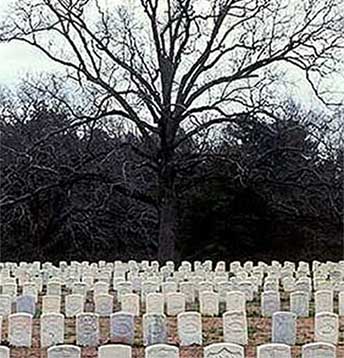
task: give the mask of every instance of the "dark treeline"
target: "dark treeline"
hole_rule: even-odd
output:
[[[336,119],[329,120],[325,115],[303,111],[292,103],[286,103],[273,120],[262,117],[243,116],[235,125],[224,125],[183,143],[176,155],[188,161],[179,160],[175,190],[177,194],[177,259],[240,259],[267,260],[328,259],[337,260],[342,257],[343,211],[343,148],[337,145],[340,133],[331,129]],[[149,160],[145,161],[142,152],[149,153],[145,142],[126,127],[110,119],[106,123],[91,122],[81,126],[73,126],[68,111],[58,104],[44,100],[21,99],[20,104],[2,99],[1,129],[1,260],[100,260],[156,258],[158,249],[157,175]]]

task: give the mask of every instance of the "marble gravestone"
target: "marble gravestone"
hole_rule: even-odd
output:
[[[42,297],[42,313],[60,313],[61,301],[61,297],[56,295],[47,295]]]
[[[333,312],[333,291],[327,290],[322,290],[315,292],[315,298],[314,296],[315,304],[315,313],[328,312]]]
[[[167,295],[172,293],[176,293],[178,288],[177,283],[173,281],[174,282],[163,282],[161,285],[161,290],[164,296],[165,299]]]
[[[211,316],[218,316],[219,312],[219,301],[218,294],[214,292],[209,291],[205,291],[200,294],[200,311],[202,315]]]
[[[156,344],[145,348],[145,358],[179,358],[179,349],[176,347],[171,345],[165,344]]]
[[[34,316],[36,311],[36,306],[35,297],[30,295],[21,295],[16,298],[16,312],[19,313],[19,312],[24,313],[28,313]]]
[[[254,288],[252,282],[251,282],[247,280],[240,282],[238,285],[238,290],[244,293],[245,295],[246,301],[252,301],[254,298]]]
[[[132,349],[130,346],[119,344],[107,344],[109,345],[100,346],[98,350],[98,358],[131,358],[132,356]]]
[[[167,315],[172,316],[176,316],[180,313],[184,312],[185,311],[186,303],[185,295],[183,293],[179,293],[175,292],[176,293],[169,293],[166,295],[167,309]]]
[[[71,294],[65,296],[65,313],[66,317],[71,318],[81,313],[83,313],[84,309],[84,296],[80,294]]]
[[[302,346],[302,358],[336,358],[336,346],[328,343],[309,343]]]
[[[179,291],[185,295],[186,303],[193,303],[195,300],[195,290],[193,282],[187,281],[183,282],[182,281],[179,285]]]
[[[88,276],[84,276],[82,282],[77,281],[72,284],[72,294],[82,295],[84,298],[87,294],[87,291],[93,289],[93,277]]]
[[[47,353],[48,358],[81,358],[81,350],[79,347],[72,345],[58,345],[60,346],[56,346],[48,348]]]
[[[268,344],[264,344],[257,347],[257,358],[292,358],[291,355],[291,347],[285,344],[274,343],[270,343]]]
[[[11,296],[3,294],[1,294],[0,297],[0,316],[4,317],[5,318],[11,314],[12,308],[12,301]]]
[[[47,295],[60,296],[62,291],[61,284],[59,281],[52,281],[47,284]]]
[[[241,346],[236,344],[226,343],[214,343],[209,345],[204,348],[204,358],[245,358],[244,353],[244,348]]]
[[[167,337],[166,316],[163,314],[153,314],[147,313],[143,315],[143,341],[145,346],[156,344],[162,344],[167,342]]]
[[[17,295],[17,291],[18,287],[17,287],[16,283],[7,282],[9,283],[4,283],[2,286],[2,294],[10,296],[11,300],[11,301],[15,301],[16,295]]]
[[[272,343],[280,343],[290,345],[295,345],[296,339],[296,319],[297,317],[295,313],[289,312],[274,312],[272,319]]]
[[[93,347],[98,346],[99,342],[99,316],[94,313],[81,313],[76,316],[76,341],[78,346],[89,346]]]
[[[109,284],[105,282],[101,281],[99,281],[95,283],[93,289],[94,297],[104,294],[108,294],[109,290]]]
[[[32,335],[32,315],[25,313],[17,313],[9,315],[8,320],[8,334],[10,345],[17,347],[31,347]]]
[[[202,345],[202,318],[200,312],[184,312],[177,315],[177,320],[178,334],[181,346],[189,346],[195,344]]]
[[[263,291],[261,295],[261,306],[262,316],[265,317],[272,317],[273,313],[280,311],[280,296],[278,291]]]
[[[49,347],[55,345],[64,343],[64,318],[63,314],[57,313],[42,314],[40,321],[41,331],[41,347]]]
[[[245,312],[246,310],[246,300],[245,295],[243,292],[239,291],[231,291],[226,294],[226,310],[229,311],[241,311]]]
[[[10,358],[10,350],[9,348],[4,346],[0,346],[0,358]]]
[[[248,342],[248,338],[247,323],[246,312],[240,311],[228,311],[223,314],[223,329],[224,341],[227,343],[232,343],[242,345],[246,345]]]
[[[150,293],[146,295],[145,305],[146,307],[146,313],[155,314],[163,314],[164,312],[164,295],[161,293]]]
[[[113,311],[113,296],[109,294],[99,294],[94,297],[95,307],[95,313],[96,313],[101,317],[109,317]]]
[[[308,293],[304,291],[296,291],[290,293],[290,311],[294,313],[299,317],[308,317],[309,315],[309,293]]]
[[[118,283],[116,287],[117,295],[117,301],[119,302],[123,301],[122,300],[123,295],[127,294],[131,294],[133,291],[133,284],[129,281],[125,281]]]
[[[139,295],[138,295],[134,293],[129,293],[131,294],[124,294],[121,299],[121,309],[122,311],[130,313],[136,316],[140,316],[140,300]]]
[[[323,312],[315,314],[315,342],[323,342],[328,343],[337,344],[338,340],[338,336],[339,324],[338,315],[333,313],[327,312]]]
[[[126,312],[117,312],[110,315],[110,336],[111,342],[116,343],[120,343],[130,345],[134,344],[134,336],[135,330],[134,315],[130,313]]]

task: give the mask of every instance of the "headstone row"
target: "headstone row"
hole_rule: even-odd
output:
[[[244,348],[239,345],[227,343],[214,343],[204,348],[203,358],[223,358],[227,357],[244,358]],[[327,343],[310,343],[302,346],[302,358],[336,358],[336,347]],[[283,344],[273,344],[264,344],[257,347],[257,358],[269,358],[273,357],[286,358],[292,358],[290,346]],[[145,348],[145,358],[180,358],[179,349],[174,346],[166,344],[156,344]],[[132,350],[130,346],[122,345],[105,345],[98,348],[98,358],[132,358]],[[81,349],[73,345],[61,345],[50,347],[47,352],[48,358],[81,358]],[[10,358],[10,350],[8,347],[0,346],[0,358]]]
[[[234,310],[223,313],[223,342],[244,345],[248,345],[248,332],[246,312],[242,310]],[[178,334],[181,346],[188,346],[194,344],[202,345],[202,323],[201,314],[197,312],[183,312],[177,315]],[[18,313],[9,315],[8,324],[8,335],[10,345],[16,347],[30,347],[32,339],[32,315],[25,313]],[[57,313],[42,314],[40,322],[40,336],[41,348],[64,343],[64,315]],[[280,343],[290,345],[295,345],[296,339],[296,314],[291,312],[275,312],[272,317],[272,343]],[[79,347],[88,346],[95,347],[99,345],[99,315],[94,313],[79,313],[76,318],[76,342]],[[133,314],[121,311],[110,315],[110,342],[134,345],[135,323]],[[168,335],[166,315],[146,312],[143,316],[143,342],[145,346],[166,343]],[[315,315],[315,341],[337,344],[339,328],[338,315],[328,312],[322,312]]]

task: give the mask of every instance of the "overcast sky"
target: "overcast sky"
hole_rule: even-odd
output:
[[[18,43],[10,43],[8,44],[0,43],[0,85],[13,86],[18,83],[27,74],[34,75],[42,72],[52,72],[57,70],[57,65],[48,59],[37,50],[27,45]],[[314,99],[310,88],[296,72],[291,78],[292,81],[296,83],[292,90],[292,94],[296,97],[307,98],[307,102],[312,103]],[[15,0],[0,0],[0,20],[3,19],[9,9],[10,4],[13,4]],[[344,72],[342,77],[336,77],[336,81],[333,77],[333,87],[339,92],[344,93]],[[118,2],[123,0],[115,0],[114,3],[118,4]],[[101,0],[106,4],[109,0]],[[125,0],[127,2],[133,0]]]
[[[8,44],[0,43],[0,85],[14,85],[19,82],[21,78],[27,74],[38,74],[44,71],[49,72],[56,71],[56,64],[48,59],[37,50],[27,45],[19,43],[12,43]],[[10,9],[10,5],[15,3],[17,0],[0,0],[0,21],[4,18]]]

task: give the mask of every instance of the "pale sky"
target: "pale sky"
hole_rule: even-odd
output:
[[[18,83],[22,77],[28,73],[31,74],[39,74],[42,70],[48,72],[56,70],[56,65],[47,59],[37,50],[23,44],[13,44],[0,44],[0,85],[12,85]]]
[[[40,53],[40,51],[28,45],[16,42],[8,44],[0,43],[0,86],[3,85],[11,86],[16,84],[27,74],[32,75],[39,74],[43,72],[53,72],[58,70],[57,65]],[[10,10],[10,6],[16,3],[17,0],[0,0],[0,21],[4,19]],[[107,7],[108,0],[101,0],[100,2]],[[120,3],[122,0],[114,0],[116,4]],[[124,0],[128,1],[132,0]]]
[[[52,72],[57,70],[57,65],[40,53],[40,51],[28,45],[15,42],[11,43],[0,43],[0,85],[7,85],[9,86],[17,84],[26,74],[35,75],[44,72]],[[0,21],[5,17],[10,8],[10,5],[15,3],[15,0],[0,0]],[[102,0],[105,2],[108,0]]]
[[[58,70],[57,65],[43,55],[38,51],[28,45],[17,43],[0,43],[0,85],[10,86],[11,87],[17,84],[26,74],[33,75],[39,74],[43,72],[53,72]],[[296,83],[292,89],[291,94],[302,99],[309,98],[308,102],[312,103],[314,99],[309,85],[306,83],[295,73],[291,78],[292,82]],[[9,9],[9,5],[16,0],[0,0],[0,21],[3,19]],[[332,80],[337,83],[333,87],[340,92],[344,93],[344,72],[341,78],[336,77],[336,81]],[[123,0],[115,0],[116,5]],[[105,3],[109,0],[101,0]],[[125,0],[127,2],[132,0]]]

